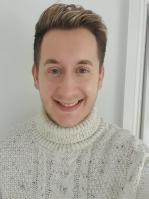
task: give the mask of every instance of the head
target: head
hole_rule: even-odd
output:
[[[59,125],[63,127],[72,127],[76,125],[86,118],[90,113],[95,103],[99,88],[101,88],[104,75],[104,69],[103,65],[106,47],[107,36],[106,35],[106,27],[102,21],[101,17],[90,10],[86,10],[81,6],[61,4],[54,4],[43,12],[38,21],[35,29],[34,52],[34,62],[32,72],[35,86],[39,91],[43,107],[49,118],[50,118]]]

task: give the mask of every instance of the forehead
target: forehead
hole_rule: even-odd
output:
[[[59,29],[51,30],[45,34],[41,46],[41,59],[54,58],[58,58],[54,56],[60,56],[60,58],[71,58],[86,59],[90,57],[90,58],[94,59],[98,57],[97,48],[97,44],[95,36],[88,30],[84,28],[80,28],[76,29],[68,30],[63,30]]]
[[[51,39],[56,38],[61,40],[66,38],[68,39],[72,39],[73,37],[73,40],[83,40],[81,39],[86,40],[84,39],[89,40],[95,41],[96,40],[94,35],[86,28],[82,28],[84,27],[80,28],[68,29],[53,29],[47,32],[45,35],[43,40],[48,38],[50,37],[53,38]]]

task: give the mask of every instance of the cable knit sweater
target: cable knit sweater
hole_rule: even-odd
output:
[[[20,125],[15,129],[15,133],[7,138],[0,146],[0,199],[149,199],[149,154],[148,149],[144,146],[142,142],[138,140],[127,131],[120,128],[114,125],[107,123],[102,119],[93,111],[83,122],[72,128],[62,128],[58,126],[53,122],[48,119],[45,113],[42,111],[37,116]]]

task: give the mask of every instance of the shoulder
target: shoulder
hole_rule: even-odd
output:
[[[1,190],[12,187],[11,186],[10,180],[13,184],[13,182],[19,182],[22,178],[22,176],[25,176],[30,168],[34,159],[33,158],[35,155],[36,151],[34,139],[33,139],[31,131],[32,129],[30,120],[29,120],[17,125],[16,125],[12,128],[9,131],[9,136],[8,136],[1,142],[0,147],[0,186],[3,189]]]
[[[20,155],[24,151],[30,148],[33,141],[32,130],[32,118],[29,119],[21,123],[14,126],[10,129],[9,130],[8,136],[2,141],[0,143],[0,159],[1,161],[5,159],[10,159],[10,158],[15,156],[15,155],[20,153]]]
[[[96,140],[93,146],[93,150],[92,151],[95,159],[98,159],[99,155],[98,154],[102,153],[101,155],[109,161],[110,159],[111,161],[110,165],[111,164],[117,164],[121,159],[122,165],[125,165],[125,167],[129,167],[130,165],[134,165],[141,164],[142,161],[143,163],[143,158],[147,155],[149,154],[149,150],[147,146],[143,143],[144,142],[135,136],[128,130],[121,128],[116,125],[107,123],[103,120],[104,125],[104,129],[101,136]]]
[[[106,127],[103,133],[103,136],[97,140],[94,146],[93,154],[92,156],[94,163],[98,169],[101,162],[106,162],[105,169],[107,174],[110,170],[110,174],[114,180],[118,180],[118,179],[122,182],[124,182],[122,191],[120,193],[121,198],[133,198],[132,195],[137,195],[137,199],[143,199],[141,198],[147,199],[149,194],[149,188],[148,190],[149,184],[149,149],[143,142],[143,141],[134,136],[130,131],[121,128],[115,125],[111,124],[105,124]],[[102,156],[102,161],[100,159]]]
[[[114,124],[109,123],[105,122],[102,118],[103,127],[104,125],[104,130],[102,138],[102,142],[104,145],[108,145],[110,148],[115,146],[117,148],[128,148],[136,150],[134,151],[147,152],[148,154],[149,150],[148,147],[144,144],[142,140],[133,135],[129,130],[125,129],[122,128]],[[98,139],[97,144],[99,144],[100,143]]]

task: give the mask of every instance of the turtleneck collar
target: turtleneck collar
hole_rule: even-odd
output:
[[[48,146],[49,145],[60,145],[64,147],[65,146],[78,145],[87,143],[86,144],[91,141],[93,137],[97,137],[97,129],[101,131],[103,128],[102,120],[99,117],[94,107],[90,114],[86,117],[84,121],[81,122],[75,126],[71,128],[65,128],[58,125],[51,120],[49,118],[46,114],[44,110],[42,109],[40,113],[35,117],[33,127],[33,132],[36,137],[36,138],[40,143]]]

